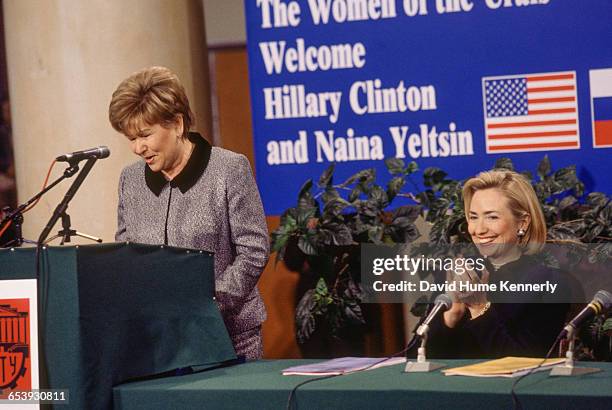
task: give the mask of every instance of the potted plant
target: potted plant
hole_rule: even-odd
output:
[[[334,184],[333,177],[335,167],[333,164],[323,172],[315,186],[312,180],[306,181],[299,191],[297,205],[286,210],[281,217],[280,226],[272,234],[272,250],[276,252],[277,261],[283,260],[289,269],[300,273],[302,295],[296,310],[297,340],[301,345],[311,338],[317,329],[324,335],[336,340],[356,340],[365,330],[367,314],[362,307],[362,289],[360,285],[360,244],[367,243],[379,244],[410,243],[418,237],[419,233],[414,222],[423,210],[412,193],[400,193],[410,175],[417,171],[416,163],[412,162],[406,166],[399,160],[389,160],[386,165],[393,176],[385,188],[377,184],[375,169],[367,169],[356,173],[340,184]],[[392,210],[395,201],[401,197],[406,198],[410,203],[399,206]]]

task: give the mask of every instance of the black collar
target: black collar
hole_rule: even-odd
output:
[[[169,182],[172,187],[178,187],[182,193],[188,191],[198,180],[205,170],[209,162],[212,146],[198,133],[194,132],[190,132],[188,136],[189,140],[195,144],[193,151],[187,163],[184,168],[173,180],[169,181],[165,178],[161,172],[153,172],[145,163],[145,180],[148,187],[156,196],[159,196],[164,186]]]

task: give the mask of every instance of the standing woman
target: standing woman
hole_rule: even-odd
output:
[[[118,225],[116,240],[150,244],[160,244],[205,250],[214,253],[216,298],[237,354],[249,360],[259,359],[262,355],[261,324],[266,318],[264,305],[256,285],[269,257],[268,232],[261,199],[246,156],[210,145],[202,136],[189,130],[194,120],[185,91],[176,75],[165,67],[150,67],[135,73],[123,81],[113,93],[109,108],[109,118],[114,129],[126,136],[133,153],[140,157],[139,161],[123,169],[119,183]]]

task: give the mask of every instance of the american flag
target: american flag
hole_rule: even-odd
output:
[[[486,147],[487,153],[495,153],[574,149],[580,148],[579,124],[578,119],[576,77],[575,72],[553,72],[541,74],[530,74],[482,78],[485,121]]]

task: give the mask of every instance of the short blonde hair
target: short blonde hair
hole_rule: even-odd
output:
[[[530,223],[526,230],[525,235],[520,241],[520,245],[524,248],[524,252],[528,254],[532,254],[541,250],[545,242],[547,233],[545,219],[536,194],[530,182],[523,176],[515,172],[507,170],[493,170],[483,172],[465,182],[463,189],[463,198],[466,217],[469,218],[469,212],[472,199],[475,192],[479,190],[490,189],[499,189],[508,200],[509,206],[512,213],[517,219],[521,219],[527,215],[529,215],[531,219]]]
[[[183,137],[187,136],[193,123],[193,115],[184,88],[176,75],[166,67],[155,66],[144,69],[133,74],[121,82],[113,94],[109,107],[109,119],[114,129],[126,135],[133,134],[140,124],[168,126],[177,121],[178,117],[182,117],[183,123]]]

